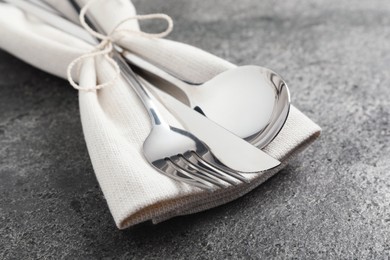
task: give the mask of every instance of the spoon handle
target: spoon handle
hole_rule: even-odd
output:
[[[193,92],[194,88],[192,85],[185,82],[179,79],[162,69],[139,56],[132,53],[128,51],[123,51],[122,55],[128,62],[144,71],[151,73],[152,75],[157,77],[169,83],[173,86],[179,89],[184,92],[187,96],[190,96],[194,94]]]

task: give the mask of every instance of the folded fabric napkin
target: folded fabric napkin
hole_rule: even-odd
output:
[[[122,229],[150,219],[155,223],[177,216],[198,212],[229,202],[243,195],[262,183],[286,165],[290,157],[307,147],[320,134],[320,128],[292,105],[286,124],[278,136],[263,150],[283,163],[280,167],[258,174],[248,174],[251,182],[210,193],[170,179],[154,170],[144,159],[142,153],[142,145],[151,128],[150,120],[146,111],[137,96],[124,80],[119,78],[114,85],[94,91],[79,91],[79,100],[81,119],[86,142],[94,170],[118,229]],[[0,41],[0,47],[19,58],[47,72],[65,78],[67,67],[74,59],[91,51],[94,47],[75,37],[54,28],[8,4],[0,4],[0,30],[2,34]],[[204,82],[226,70],[235,67],[231,63],[192,46],[164,39],[158,39],[129,34],[119,39],[117,43],[134,53],[144,57],[183,79],[196,82]],[[91,6],[90,10],[107,32],[111,32],[114,27],[123,20],[135,14],[134,6],[127,0],[101,1]],[[109,81],[115,76],[115,68],[102,57],[89,58],[81,64],[80,73],[73,72],[73,77],[77,79],[81,86],[89,86]],[[68,14],[74,21],[77,17],[67,1],[59,0],[45,0],[53,6]],[[131,20],[123,26],[134,31],[140,30],[137,21]]]

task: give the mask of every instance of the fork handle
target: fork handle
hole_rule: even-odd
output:
[[[120,47],[115,47],[113,51],[113,58],[118,64],[121,70],[121,72],[124,78],[132,87],[139,97],[147,110],[151,119],[153,126],[158,125],[168,125],[161,115],[156,105],[154,96],[146,89],[138,79],[136,75],[130,67],[125,61],[120,54],[116,49]]]

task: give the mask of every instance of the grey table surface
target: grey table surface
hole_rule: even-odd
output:
[[[135,4],[140,13],[164,12],[172,16],[176,23],[174,31],[169,38],[198,46],[237,64],[257,64],[271,68],[284,76],[291,89],[293,104],[322,126],[323,132],[319,140],[292,161],[288,167],[249,194],[227,205],[193,215],[175,218],[157,225],[145,223],[123,231],[116,229],[92,169],[83,136],[79,117],[77,93],[66,81],[40,71],[0,50],[0,259],[79,259],[111,258],[122,259],[172,259],[176,258],[213,259],[259,258],[300,259],[388,259],[390,255],[390,64],[390,0],[318,0],[314,1],[284,0],[218,0],[206,1],[174,0],[145,1],[137,0]],[[145,29],[151,29],[153,25],[147,24]]]

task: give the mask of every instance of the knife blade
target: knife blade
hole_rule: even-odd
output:
[[[218,159],[224,165],[239,172],[246,173],[255,173],[271,169],[280,165],[280,162],[266,153],[242,139],[232,133],[189,107],[168,94],[162,91],[157,87],[154,86],[144,79],[139,76],[139,80],[153,92],[155,96],[184,127],[202,141],[205,142],[212,152]],[[222,139],[226,143],[220,143]],[[231,150],[233,146],[235,150]]]

